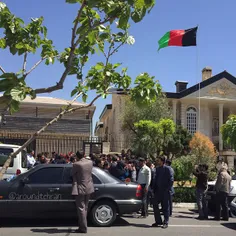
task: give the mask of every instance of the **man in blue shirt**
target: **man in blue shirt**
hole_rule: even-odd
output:
[[[174,179],[173,174],[171,170],[168,166],[165,165],[165,161],[166,161],[165,157],[159,157],[158,160],[158,166],[156,169],[156,173],[155,178],[153,184],[154,197],[154,201],[153,205],[154,211],[155,223],[151,226],[154,227],[161,227],[161,225],[164,230],[168,227],[169,219],[170,212],[169,205],[171,190],[173,186]],[[160,214],[159,203],[161,203],[162,208],[164,216],[164,220],[163,222]]]

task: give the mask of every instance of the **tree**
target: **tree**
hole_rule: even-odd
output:
[[[222,134],[222,138],[225,144],[229,146],[231,148],[235,150],[236,150],[236,115],[230,115],[228,119],[225,124],[223,124],[220,130],[220,131]]]
[[[185,155],[189,154],[190,150],[189,144],[192,138],[192,135],[188,132],[189,131],[181,126],[178,126],[177,125],[176,130],[169,142],[164,151],[165,155],[169,158],[179,157]]]
[[[215,169],[216,158],[218,154],[214,145],[208,136],[205,135],[199,132],[196,132],[193,137],[190,143],[191,152],[196,156],[196,160],[195,165],[203,164],[207,164],[209,167],[209,179],[214,179],[216,175],[216,167]]]
[[[172,119],[162,119],[158,122],[156,122],[148,120],[142,120],[134,124],[137,135],[134,141],[134,146],[135,148],[139,153],[144,155],[147,154],[153,157],[155,154],[158,155],[162,154],[164,149],[167,147],[168,143],[172,136],[175,131],[175,125]]]
[[[174,169],[175,176],[175,180],[176,180],[179,186],[184,186],[187,181],[191,181],[192,179],[192,175],[196,161],[196,157],[193,155],[189,155],[185,156],[181,156],[181,157],[174,160],[173,160],[172,164],[172,168]]]
[[[203,163],[207,163],[209,161],[215,161],[215,159],[217,156],[216,148],[212,142],[209,137],[199,132],[196,132],[192,138],[189,145],[191,149],[191,151],[197,158],[197,164]]]
[[[70,46],[69,44],[61,53],[53,47],[53,41],[47,38],[47,28],[43,24],[43,17],[33,19],[26,25],[22,19],[13,15],[6,5],[0,1],[0,24],[3,34],[0,38],[0,48],[4,50],[9,50],[10,54],[22,56],[22,66],[18,72],[6,72],[2,66],[0,66],[1,75],[0,76],[0,91],[3,95],[0,99],[0,104],[5,106],[4,113],[8,111],[12,113],[17,111],[21,102],[28,96],[34,99],[39,94],[52,92],[63,88],[64,83],[68,76],[73,76],[77,78],[78,82],[76,87],[72,90],[71,95],[74,98],[68,106],[64,107],[61,113],[38,131],[20,148],[15,153],[11,154],[0,172],[0,180],[8,167],[13,157],[18,154],[21,150],[32,142],[41,132],[45,131],[47,127],[60,119],[64,115],[75,110],[71,106],[74,101],[80,97],[86,103],[90,91],[96,91],[96,96],[90,99],[89,107],[100,97],[106,98],[109,93],[111,88],[123,89],[124,93],[130,96],[131,101],[135,101],[141,105],[152,103],[156,100],[157,95],[161,92],[161,88],[158,82],[147,73],[143,73],[137,76],[134,82],[135,87],[131,88],[131,78],[127,73],[127,68],[120,68],[121,63],[111,63],[109,59],[125,44],[134,44],[134,39],[128,32],[131,21],[138,23],[143,19],[147,12],[151,12],[156,0],[141,1],[133,0],[106,1],[108,0],[66,0],[66,2],[78,6],[78,12],[73,22]],[[44,61],[46,65],[53,64],[57,59],[64,67],[64,71],[56,84],[45,88],[32,88],[27,84],[29,75]],[[98,62],[88,70],[87,74],[84,74],[84,69],[89,59],[97,52],[104,54],[104,61]],[[34,54],[40,52],[40,59],[31,68],[27,68],[27,61],[30,54]]]

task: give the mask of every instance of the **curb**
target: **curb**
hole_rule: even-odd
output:
[[[173,208],[186,208],[197,209],[197,204],[195,203],[173,203]]]

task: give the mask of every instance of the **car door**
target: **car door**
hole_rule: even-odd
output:
[[[63,182],[62,182],[60,194],[61,194],[60,205],[61,213],[66,217],[77,217],[76,207],[75,202],[75,197],[71,195],[72,187],[72,174],[71,176],[72,167],[66,167],[64,170],[63,178]],[[93,173],[92,175],[94,186],[95,191],[90,197],[90,205],[99,197],[99,193],[102,187],[103,189],[104,185],[98,177]]]
[[[27,175],[22,183],[17,185],[17,189],[14,184],[10,190],[12,203],[15,207],[11,209],[14,213],[14,215],[29,217],[47,217],[49,218],[57,216],[54,212],[57,212],[59,207],[60,201],[60,189],[62,181],[63,171],[64,167],[47,167],[46,165],[42,168],[38,168]]]

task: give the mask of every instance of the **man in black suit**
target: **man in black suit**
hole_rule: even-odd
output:
[[[154,211],[155,223],[151,226],[154,227],[161,227],[165,229],[168,227],[170,210],[169,207],[171,190],[173,185],[174,179],[173,174],[171,170],[168,166],[165,165],[165,161],[166,161],[165,157],[161,157],[159,158],[158,159],[158,166],[156,169],[156,173],[155,178],[153,184],[154,197],[154,201],[153,205]],[[162,208],[164,216],[164,222],[163,222],[160,214],[159,203],[161,203]]]

